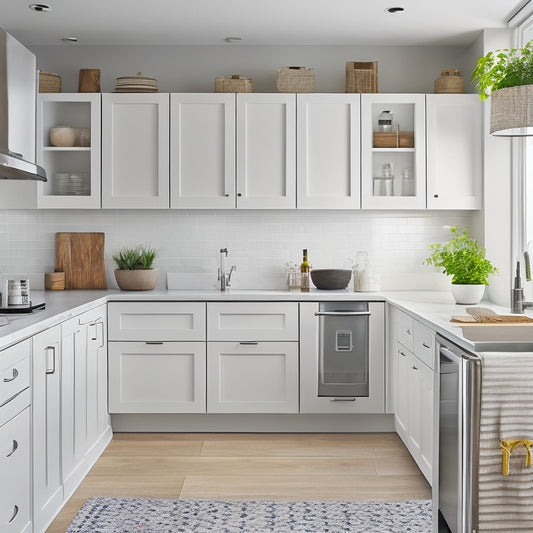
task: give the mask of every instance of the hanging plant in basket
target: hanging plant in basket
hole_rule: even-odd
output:
[[[481,99],[485,100],[491,96],[491,119],[490,132],[502,135],[521,135],[532,134],[531,130],[525,129],[533,127],[533,41],[529,41],[523,48],[501,49],[493,51],[478,59],[476,66],[472,73],[472,78]]]

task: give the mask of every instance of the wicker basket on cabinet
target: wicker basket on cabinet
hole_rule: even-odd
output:
[[[277,74],[277,91],[281,93],[310,93],[314,92],[314,70],[315,69],[297,66],[285,66],[278,69]]]
[[[215,78],[215,92],[222,93],[253,93],[253,79],[246,77],[242,77],[236,73],[230,76],[219,76]]]
[[[59,74],[39,71],[39,93],[54,93],[61,92],[61,78]]]
[[[348,61],[345,66],[346,74],[346,93],[378,93],[378,65],[377,61],[369,62],[358,62]]]

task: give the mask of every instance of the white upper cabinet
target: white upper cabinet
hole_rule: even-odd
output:
[[[427,145],[427,209],[481,209],[482,193],[482,159],[481,155],[482,115],[482,105],[478,94],[441,94],[437,95],[426,95]]]
[[[237,207],[248,209],[273,209],[296,208],[296,94],[257,94],[239,93],[237,97]]]
[[[297,207],[304,209],[358,209],[360,205],[360,95],[350,94],[297,94],[297,150],[298,188]]]
[[[215,208],[222,209],[235,207],[235,94],[216,93],[210,94],[177,93],[171,95],[170,142],[170,172],[171,208]]]
[[[144,208],[149,209],[169,207],[169,94],[165,93],[131,94],[102,94],[102,208]]]
[[[361,154],[362,168],[361,172],[362,208],[367,209],[426,209],[426,163],[425,140],[425,94],[363,94],[361,102]],[[393,115],[392,132],[378,132],[379,114],[387,110]]]
[[[37,163],[46,170],[48,182],[37,183],[37,200],[39,208],[100,208],[101,112],[101,95],[85,93],[39,93],[37,112]],[[68,126],[75,131],[74,146],[54,146],[49,131],[58,126]]]

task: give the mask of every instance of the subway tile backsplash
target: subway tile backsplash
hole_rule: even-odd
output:
[[[367,250],[372,265],[380,275],[382,290],[420,289],[424,290],[447,289],[449,280],[433,268],[424,264],[430,243],[447,241],[449,233],[445,226],[454,225],[470,227],[473,214],[461,212],[403,212],[279,211],[91,211],[87,210],[49,211],[0,211],[0,272],[4,274],[25,274],[32,279],[32,288],[37,288],[43,273],[54,271],[55,232],[106,232],[105,254],[108,288],[116,288],[113,272],[115,267],[112,256],[120,247],[148,243],[159,250],[154,266],[160,269],[160,288],[166,287],[166,272],[199,273],[202,279],[212,279],[211,288],[215,286],[219,249],[225,247],[229,249],[228,264],[238,266],[232,277],[232,287],[238,289],[285,289],[285,269],[288,261],[300,263],[303,248],[308,248],[310,261],[314,268],[348,267],[358,250]]]

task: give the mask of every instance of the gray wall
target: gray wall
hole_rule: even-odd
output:
[[[468,50],[462,47],[406,47],[376,46],[370,47],[332,46],[246,46],[235,44],[215,46],[84,46],[66,44],[58,46],[33,47],[39,69],[58,73],[62,76],[63,92],[76,92],[78,88],[78,77],[80,68],[100,68],[102,92],[113,92],[116,77],[131,75],[141,71],[143,75],[158,78],[160,92],[214,92],[214,78],[220,75],[239,74],[253,78],[255,92],[276,92],[276,71],[280,66],[297,65],[315,68],[315,92],[345,92],[345,61],[378,61],[379,92],[400,93],[433,93],[433,82],[444,68],[460,68],[468,87],[470,74],[474,64]]]

